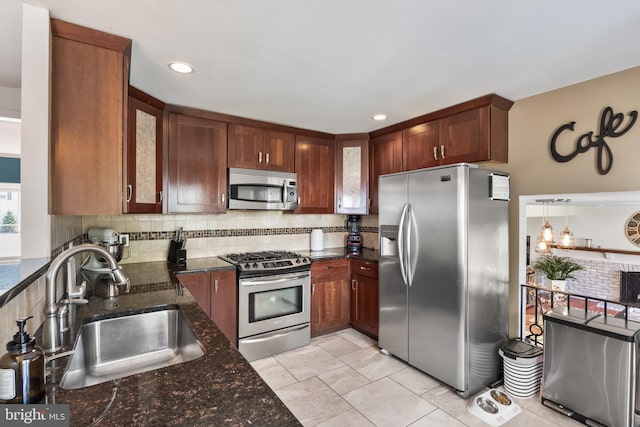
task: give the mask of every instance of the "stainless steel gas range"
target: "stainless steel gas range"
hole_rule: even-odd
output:
[[[263,251],[259,252],[226,255],[219,258],[236,265],[238,273],[238,342],[239,350],[247,360],[251,361],[306,345],[310,343],[310,273],[311,260],[294,252],[282,251]]]

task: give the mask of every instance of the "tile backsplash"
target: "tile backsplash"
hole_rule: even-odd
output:
[[[347,215],[294,215],[277,211],[230,211],[223,215],[159,215],[147,214],[112,216],[82,216],[82,231],[85,235],[90,227],[107,227],[130,236],[130,256],[122,260],[123,264],[141,262],[166,260],[169,246],[169,241],[175,237],[175,231],[181,226],[184,230],[184,234],[187,239],[187,258],[198,258],[233,253],[271,249],[300,251],[310,249],[310,233],[312,229],[322,228],[324,232],[324,247],[343,247],[348,230],[346,225]],[[362,216],[361,232],[365,247],[374,248],[378,246],[376,216]]]

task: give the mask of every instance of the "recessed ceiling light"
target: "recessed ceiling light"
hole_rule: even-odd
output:
[[[378,121],[386,120],[387,118],[388,117],[384,114],[377,114],[373,116],[372,119]]]
[[[170,69],[178,73],[185,74],[193,73],[194,72],[194,68],[190,65],[188,63],[177,61],[173,61],[175,62],[170,62],[168,65]]]

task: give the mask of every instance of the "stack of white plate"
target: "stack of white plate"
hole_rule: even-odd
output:
[[[471,343],[470,348],[470,375],[479,379],[480,380],[493,379],[498,378],[499,358],[495,351],[500,342],[491,342],[489,343]]]
[[[507,391],[513,395],[520,398],[527,398],[536,395],[539,391],[543,368],[542,364],[543,358],[542,352],[534,357],[517,357],[514,359],[505,355],[501,348],[498,353],[503,357],[504,382],[504,386]]]

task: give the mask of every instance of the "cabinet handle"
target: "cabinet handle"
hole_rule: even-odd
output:
[[[329,270],[335,268],[334,266],[325,266],[325,270]]]
[[[162,202],[163,200],[163,193],[164,192],[160,191],[158,193],[159,198],[159,202]]]
[[[352,290],[355,291],[356,289],[357,281],[354,279],[352,279],[351,282],[352,286]]]
[[[338,208],[341,209],[341,197],[339,197],[338,200]]]
[[[438,148],[434,146],[433,149],[433,154],[434,160],[438,160],[437,149]]]
[[[132,185],[127,185],[127,196],[126,201],[128,204],[131,200],[132,196]]]
[[[262,152],[259,152],[259,164],[263,163],[262,162]]]
[[[266,153],[266,165],[269,165],[269,153]]]
[[[445,150],[444,145],[442,145],[440,146],[441,158],[444,159],[445,159]]]
[[[221,193],[221,203],[224,204],[226,203],[225,193]]]
[[[297,199],[297,203],[300,207],[301,203],[301,199],[299,196]]]
[[[219,285],[218,279],[215,279],[214,282],[214,290],[216,294],[218,291],[218,283]]]
[[[315,292],[316,284],[312,284],[311,291],[312,291],[311,294],[314,295],[315,295]]]
[[[360,266],[360,270],[363,270],[368,271],[372,269],[369,268],[364,266]]]

